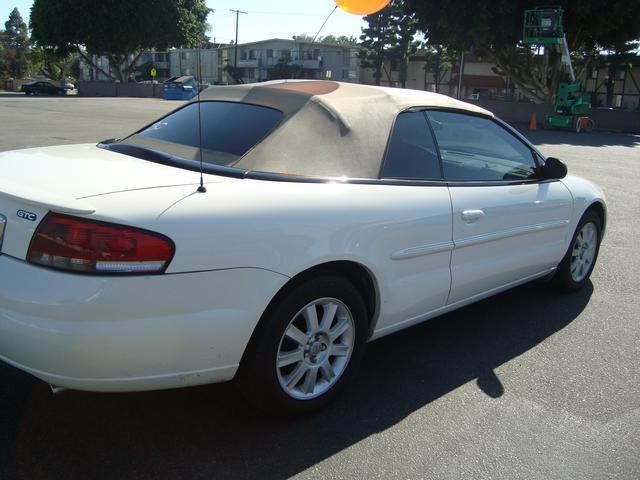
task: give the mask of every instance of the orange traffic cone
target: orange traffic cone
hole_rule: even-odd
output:
[[[535,110],[531,115],[529,127],[529,130],[536,130],[537,128],[537,118]]]

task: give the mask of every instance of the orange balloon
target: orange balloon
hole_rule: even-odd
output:
[[[367,15],[375,13],[386,7],[392,0],[335,0],[336,5],[343,10],[349,13],[359,15]]]

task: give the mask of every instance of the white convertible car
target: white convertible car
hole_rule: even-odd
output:
[[[201,97],[126,138],[94,144],[29,149],[0,153],[0,359],[52,384],[73,389],[97,391],[127,391],[172,388],[235,379],[247,396],[262,407],[300,413],[322,406],[353,378],[367,342],[536,278],[554,276],[555,284],[571,291],[585,285],[593,269],[607,219],[603,192],[588,180],[566,175],[566,167],[558,159],[543,157],[524,137],[483,109],[436,94],[322,81],[280,81],[260,84],[209,88]]]

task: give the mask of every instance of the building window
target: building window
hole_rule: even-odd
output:
[[[272,49],[267,49],[266,52],[266,57],[269,58],[273,58],[274,54],[274,50]]]
[[[249,53],[249,59],[251,60],[255,60],[256,58],[256,54],[255,50],[250,50]]]
[[[343,66],[346,67],[350,66],[351,60],[350,50],[345,50],[341,53],[343,53]]]
[[[622,106],[622,95],[615,95],[614,98],[614,107],[617,108],[621,108]]]
[[[289,49],[284,49],[286,50],[282,50],[282,58],[283,58],[288,61],[291,59],[291,50]]]

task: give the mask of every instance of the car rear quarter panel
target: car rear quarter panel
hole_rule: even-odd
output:
[[[267,269],[292,277],[316,265],[337,260],[358,262],[372,273],[379,290],[379,302],[386,323],[404,320],[442,306],[446,301],[450,285],[451,204],[446,186],[406,186],[329,183],[276,182],[246,179],[209,186],[206,193],[187,196],[164,213],[158,220],[158,228],[176,242],[176,255],[167,272],[177,272],[246,267]],[[429,253],[414,255],[393,255],[414,247],[424,248]],[[442,244],[442,248],[428,249]]]

